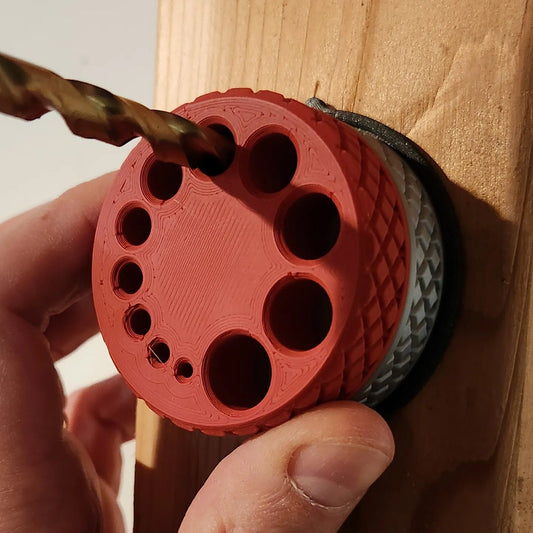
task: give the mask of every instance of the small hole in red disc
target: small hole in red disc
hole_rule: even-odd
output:
[[[134,246],[138,246],[144,243],[148,238],[151,232],[152,225],[150,216],[146,210],[140,207],[133,207],[124,211],[119,218],[118,231],[118,237],[127,244]]]
[[[147,310],[141,307],[136,307],[129,312],[126,317],[126,324],[127,328],[133,335],[138,336],[144,336],[150,330],[151,326],[151,319],[150,315]]]
[[[163,340],[157,339],[152,341],[148,347],[148,358],[152,366],[157,368],[162,366],[167,363],[170,357],[170,348]]]
[[[183,359],[177,362],[175,373],[176,377],[179,381],[183,381],[188,379],[192,377],[193,373],[193,366],[187,359]]]
[[[129,261],[120,263],[116,270],[115,279],[115,287],[118,292],[127,295],[135,294],[140,288],[143,282],[143,274],[141,268],[134,262]]]

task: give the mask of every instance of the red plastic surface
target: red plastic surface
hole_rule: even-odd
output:
[[[210,178],[202,172],[155,161],[148,143],[142,141],[125,161],[104,203],[96,234],[93,267],[93,293],[101,330],[115,364],[133,390],[157,412],[182,427],[217,434],[248,434],[279,424],[297,412],[324,401],[352,396],[383,358],[399,325],[406,294],[409,266],[407,225],[398,191],[380,160],[353,129],[319,112],[274,93],[236,89],[224,94],[209,94],[175,111],[197,122],[231,132],[238,146],[230,168]]]

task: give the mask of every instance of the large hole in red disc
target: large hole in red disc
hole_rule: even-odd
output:
[[[332,321],[332,306],[328,294],[317,282],[304,278],[288,278],[275,286],[267,300],[267,320],[274,335],[284,346],[290,349],[302,351],[309,350],[319,345],[326,337],[330,329]]]
[[[224,406],[234,409],[247,409],[256,406],[266,395],[270,387],[272,372],[270,360],[266,351],[260,343],[252,337],[244,334],[232,334],[215,341],[208,353],[206,378],[209,387],[215,396]]]
[[[287,209],[282,226],[282,234],[287,246],[293,254],[300,258],[309,260],[321,258],[330,251],[337,241],[340,230],[340,217],[336,205],[328,196],[318,193],[310,193],[299,198]]]
[[[298,158],[296,148],[288,136],[280,133],[271,133],[261,137],[252,147],[250,152],[249,169],[251,182],[258,190],[268,193],[274,193],[280,191],[290,183],[296,171]]]

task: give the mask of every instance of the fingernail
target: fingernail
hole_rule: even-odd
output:
[[[370,447],[354,445],[327,443],[306,446],[298,450],[289,463],[288,473],[294,485],[310,499],[317,504],[329,507],[338,507],[356,503],[387,467],[390,462],[390,458],[380,451]]]

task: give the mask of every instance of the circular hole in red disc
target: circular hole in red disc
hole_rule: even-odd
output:
[[[143,337],[150,330],[151,326],[151,319],[150,315],[147,310],[142,307],[138,306],[133,308],[127,313],[126,318],[126,327],[129,333],[135,336]]]
[[[183,382],[187,380],[192,377],[193,373],[193,366],[189,361],[185,359],[180,359],[176,365],[175,371],[175,375],[178,381]]]
[[[329,332],[332,322],[332,305],[328,295],[321,285],[311,279],[291,277],[283,280],[273,288],[267,300],[267,313],[266,318],[269,328],[280,343],[291,350],[303,351],[313,349],[323,341]]]
[[[205,155],[198,167],[200,171],[208,176],[213,177],[220,175],[228,169],[233,161],[235,153],[234,151],[232,156],[227,163],[222,163],[216,156]],[[215,123],[207,126],[207,127],[212,129],[235,144],[234,136],[231,130],[226,125]]]
[[[133,295],[139,290],[143,282],[143,274],[139,265],[131,261],[120,262],[115,271],[114,282],[115,290],[121,295]]]
[[[286,134],[278,133],[269,133],[260,137],[251,147],[249,159],[249,165],[250,181],[258,190],[267,193],[274,193],[280,191],[288,185],[292,179],[296,171],[298,158],[296,149],[293,143]]]
[[[232,333],[215,341],[208,352],[206,377],[208,386],[218,401],[228,408],[235,409],[249,409],[260,403],[266,395],[270,386],[272,374],[270,359],[264,347],[255,339],[249,335],[238,333]]]
[[[160,339],[156,339],[150,343],[148,347],[148,359],[151,365],[157,368],[162,367],[166,363],[167,363],[170,357],[170,349],[167,343]]]
[[[319,193],[310,193],[299,198],[291,204],[285,213],[281,229],[283,238],[290,251],[299,258],[309,260],[317,259],[326,255],[333,247],[337,241],[340,230],[340,217],[335,203],[326,195]]]
[[[138,246],[146,242],[151,232],[152,226],[150,215],[144,208],[133,206],[125,209],[119,216],[117,237],[124,244],[134,246]]]
[[[182,184],[183,176],[181,166],[173,163],[153,160],[149,166],[147,171],[144,176],[143,191],[150,200],[155,200],[159,202],[167,201],[176,195]]]

